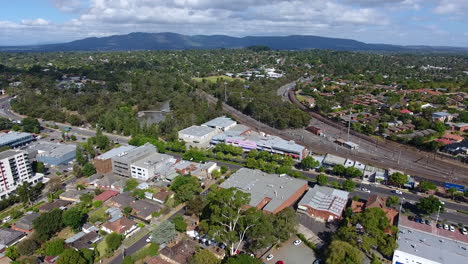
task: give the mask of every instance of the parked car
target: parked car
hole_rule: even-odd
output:
[[[365,192],[370,193],[370,189],[369,191],[368,189],[363,187],[362,189],[361,187],[361,191]]]
[[[463,233],[461,234],[468,235],[468,231],[467,231],[466,227],[463,227],[461,231]]]
[[[442,224],[438,223],[437,222],[437,226],[436,224],[437,228],[443,228]]]
[[[431,221],[426,219],[425,222],[426,225],[431,225]]]
[[[271,254],[269,254],[266,258],[267,261],[269,261],[273,259],[275,257]]]
[[[444,230],[449,230],[449,226],[446,224],[443,225]]]
[[[391,192],[399,195],[402,195],[403,193],[399,190],[394,190]]]
[[[299,245],[303,242],[302,241],[298,239],[299,240],[296,240],[292,243],[296,246]]]
[[[284,261],[280,261],[282,260],[278,261],[277,260],[276,264],[285,264]]]
[[[449,225],[451,226],[449,227],[451,232],[455,232],[455,227],[453,225]]]
[[[152,236],[150,235],[146,240],[147,243],[150,243],[152,240]]]
[[[415,217],[413,216],[408,216],[408,220],[410,221],[414,221]]]

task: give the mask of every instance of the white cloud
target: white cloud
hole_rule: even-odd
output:
[[[21,23],[22,25],[31,26],[46,26],[50,24],[50,22],[46,20],[41,18],[36,18],[38,19],[30,20],[22,20]]]
[[[449,14],[464,15],[468,15],[468,1],[466,0],[439,0],[434,10],[435,13],[440,14],[446,15]]]

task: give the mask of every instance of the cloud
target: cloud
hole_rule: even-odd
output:
[[[31,26],[46,26],[50,24],[50,22],[46,20],[41,18],[36,18],[38,19],[30,20],[22,20],[21,23],[22,25]]]
[[[468,15],[468,1],[466,0],[440,0],[439,2],[433,10],[436,14],[449,15],[449,14],[462,15]]]

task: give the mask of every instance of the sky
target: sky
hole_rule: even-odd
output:
[[[349,38],[369,43],[378,43],[408,45],[456,46],[468,47],[468,0],[0,0],[0,45],[29,45],[66,42],[89,37],[98,37],[135,32],[172,32],[190,35],[212,35],[221,34],[233,36],[255,36],[313,35],[330,37]]]

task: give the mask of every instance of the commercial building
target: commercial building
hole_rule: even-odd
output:
[[[117,148],[113,149],[94,158],[93,163],[96,169],[97,173],[106,174],[106,173],[110,173],[112,170],[112,158],[117,156],[123,153],[128,152],[136,148],[137,147],[129,145],[125,145]]]
[[[429,226],[408,220],[406,216],[400,216],[398,237],[397,241],[398,247],[395,251],[393,257],[392,264],[437,264],[460,263],[468,263],[468,236],[461,234],[458,230],[454,232],[447,230],[436,228],[434,223]]]
[[[0,199],[8,196],[12,192],[16,190],[17,186],[21,185],[24,182],[31,182],[29,183],[34,184],[41,180],[42,180],[42,176],[33,176],[32,170],[28,155],[25,151],[13,150],[8,150],[0,153]]]
[[[258,170],[254,170],[245,168],[241,168],[220,185],[221,188],[236,188],[240,191],[251,194],[250,204],[249,205],[263,211],[276,214],[285,208],[291,206],[307,191],[308,187],[307,181],[290,177],[285,175],[269,174]]]
[[[0,133],[0,147],[7,146],[11,147],[12,148],[18,147],[26,144],[34,140],[35,139],[32,134],[29,133],[17,132],[12,131],[8,133]]]
[[[61,144],[45,142],[37,142],[39,143],[29,146],[27,150],[32,158],[49,165],[56,166],[68,163],[74,159],[76,155],[76,145],[68,144]]]
[[[156,176],[156,171],[163,166],[168,163],[174,164],[177,160],[170,155],[157,153],[154,153],[141,159],[131,164],[131,177],[134,178],[145,181],[152,179]]]
[[[212,137],[216,135],[219,131],[215,128],[210,127],[206,126],[193,126],[186,128],[178,132],[178,138],[191,146],[198,147],[207,147],[209,144]]]
[[[226,131],[234,127],[237,123],[237,122],[227,117],[223,116],[211,120],[201,125],[207,127],[214,128],[220,131]]]
[[[300,201],[298,205],[298,212],[306,214],[316,219],[324,221],[332,221],[338,219],[340,219],[348,201],[348,197],[349,193],[344,191],[318,185],[316,185],[308,191]]]
[[[333,166],[331,167],[338,165],[344,165],[346,161],[346,159],[345,158],[330,154],[327,154],[325,158],[322,163],[326,166]]]
[[[125,177],[131,177],[131,165],[137,161],[145,157],[157,152],[157,150],[155,146],[149,143],[147,143],[131,150],[120,153],[116,156],[112,157],[112,171],[117,175]]]

